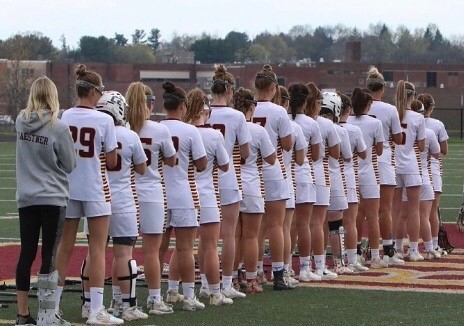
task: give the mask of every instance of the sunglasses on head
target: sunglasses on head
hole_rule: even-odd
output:
[[[105,90],[105,86],[101,85],[103,86],[98,87],[97,85],[95,88],[100,95],[103,96]]]

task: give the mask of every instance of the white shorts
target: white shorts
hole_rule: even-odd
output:
[[[109,237],[138,237],[137,217],[137,213],[133,212],[134,213],[114,213],[110,216],[109,231]]]
[[[314,205],[319,206],[329,206],[330,202],[330,187],[318,185],[315,186],[316,194],[316,201],[314,204]]]
[[[330,193],[330,203],[328,209],[328,211],[337,211],[344,210],[348,208],[348,202],[344,190],[331,190]]]
[[[422,184],[422,178],[420,174],[397,174],[396,177],[397,184],[396,188],[412,187],[417,186],[421,186]]]
[[[140,210],[140,233],[147,234],[162,234],[165,220],[165,212],[163,203],[145,202],[139,202]]]
[[[348,203],[359,203],[359,199],[357,190],[355,189],[357,188],[347,188],[347,199]]]
[[[379,163],[378,165],[380,181],[380,185],[389,185],[396,186],[396,180],[395,169],[393,165],[385,163]]]
[[[192,227],[198,227],[198,209],[167,209],[167,227],[181,228]]]
[[[244,195],[242,200],[240,203],[240,212],[250,214],[264,214],[265,210],[265,204],[264,199],[263,197],[259,197]]]
[[[437,174],[432,174],[432,181],[434,192],[441,193],[442,193],[442,176]]]
[[[311,203],[315,203],[316,201],[316,192],[314,184],[308,183],[297,183],[296,186],[296,196],[295,200],[296,204]]]
[[[295,195],[294,193],[290,193],[290,198],[286,200],[286,209],[295,209]]]
[[[264,181],[265,195],[265,201],[271,201],[286,200],[290,198],[290,194],[289,192],[287,180],[283,179],[284,180]]]
[[[420,201],[433,201],[435,198],[435,194],[433,188],[431,184],[425,184],[427,185],[422,185],[420,189]],[[402,201],[407,201],[407,192],[405,188],[403,188],[402,197]]]
[[[241,201],[242,199],[242,195],[240,191],[241,190],[221,189],[219,190],[220,196],[220,204],[223,205],[228,205],[236,203]]]
[[[360,185],[359,188],[359,192],[360,196],[364,199],[376,199],[380,198],[380,185]]]
[[[217,223],[221,222],[220,217],[220,211],[218,207],[201,207],[200,212],[200,224]]]
[[[96,217],[107,216],[111,215],[111,203],[104,201],[81,201],[69,199],[66,211],[66,218]]]

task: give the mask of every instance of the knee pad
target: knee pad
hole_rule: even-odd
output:
[[[123,302],[129,302],[130,306],[132,307],[136,305],[136,287],[137,269],[137,265],[136,260],[132,259],[128,261],[129,275],[127,276],[118,276],[118,281],[129,281],[130,285],[130,295],[129,299],[123,299]]]
[[[334,221],[330,221],[328,222],[329,230],[331,234],[338,233],[339,229],[343,226],[343,221],[341,218],[340,220]]]
[[[90,304],[90,298],[86,298],[85,295],[84,281],[89,281],[89,277],[85,276],[84,277],[84,273],[86,265],[86,260],[83,260],[81,267],[81,272],[80,279],[81,277],[81,282],[82,296],[81,294],[82,303],[83,305],[88,304]]]

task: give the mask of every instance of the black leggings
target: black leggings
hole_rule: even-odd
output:
[[[63,226],[66,207],[53,206],[47,205],[38,205],[19,208],[20,233],[21,243],[21,249],[16,271],[16,286],[18,291],[29,291],[30,287],[30,277],[31,267],[35,259],[37,251],[40,232],[42,229],[42,249],[41,253],[42,259],[40,274],[51,274],[55,269],[55,259],[57,247],[60,240]]]

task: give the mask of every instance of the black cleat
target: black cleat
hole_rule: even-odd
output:
[[[273,272],[274,278],[274,283],[273,288],[275,291],[290,290],[296,288],[292,286],[291,286],[285,281],[283,276],[284,272],[283,268],[282,270]]]
[[[17,317],[18,317],[16,321],[16,326],[23,325],[36,325],[36,320],[33,318],[32,318],[30,314],[26,316],[22,316],[18,314]]]

